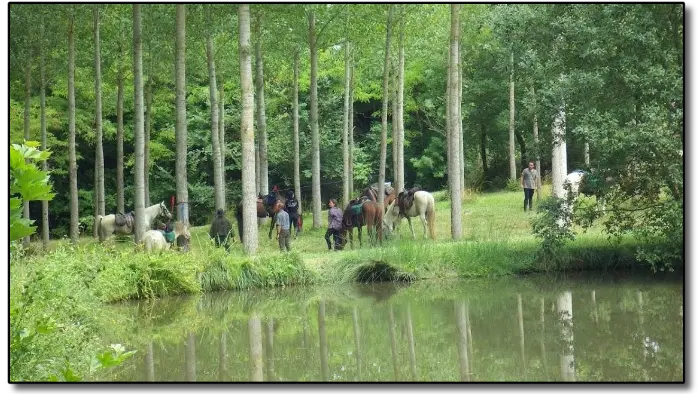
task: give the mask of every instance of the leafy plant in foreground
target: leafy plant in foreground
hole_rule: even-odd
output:
[[[37,148],[40,144],[35,141],[26,141],[23,145],[13,144],[10,148],[10,241],[12,242],[34,233],[37,227],[32,225],[34,221],[22,216],[23,201],[50,200],[55,196],[49,183],[49,176],[47,172],[39,169],[35,163],[47,160],[52,153],[48,151],[41,151]]]

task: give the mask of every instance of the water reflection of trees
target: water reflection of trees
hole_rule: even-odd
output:
[[[401,288],[389,298],[379,299],[363,294],[346,303],[312,297],[300,303],[277,298],[267,299],[259,294],[242,300],[227,294],[226,302],[210,298],[204,303],[179,300],[177,304],[157,303],[130,309],[120,306],[114,315],[117,319],[110,337],[113,343],[127,338],[143,353],[133,364],[127,364],[113,375],[123,380],[130,369],[136,371],[133,379],[146,381],[191,380],[205,381],[294,380],[421,380],[438,381],[475,380],[483,381],[618,380],[666,380],[683,378],[682,316],[679,312],[679,291],[677,287],[646,288],[642,291],[632,286],[572,286],[569,291],[559,287],[546,290],[512,286],[499,292],[473,294],[460,289],[432,287],[430,295],[411,287]],[[136,328],[128,322],[149,321]],[[160,310],[167,310],[174,315],[164,316]]]

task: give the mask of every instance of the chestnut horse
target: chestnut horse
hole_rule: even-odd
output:
[[[258,197],[256,206],[257,216],[260,219],[268,217],[271,217],[270,226],[268,235],[271,240],[272,236],[272,231],[275,225],[276,214],[285,206],[285,199],[280,196],[279,192],[275,192],[272,199],[270,195]],[[236,216],[238,224],[239,236],[243,243],[243,223],[242,204],[238,204],[236,211]]]
[[[353,248],[353,228],[358,228],[358,238],[360,242],[360,246],[362,246],[361,237],[361,230],[363,226],[367,226],[367,231],[370,238],[370,244],[374,245],[378,239],[380,245],[382,244],[383,236],[383,219],[384,211],[379,203],[368,200],[361,201],[362,199],[355,199],[350,202],[344,211],[342,223],[343,227],[341,241],[341,246],[345,247],[349,235],[351,246]],[[360,212],[357,214],[352,213],[352,206],[361,204]]]

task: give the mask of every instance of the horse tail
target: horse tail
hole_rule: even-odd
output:
[[[433,196],[430,193],[427,206],[427,218],[429,231],[431,239],[436,240],[435,227],[435,205]]]

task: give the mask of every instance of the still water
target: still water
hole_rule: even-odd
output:
[[[607,273],[594,275],[533,276],[477,280],[423,281],[408,285],[344,285],[214,293],[114,305],[105,311],[111,321],[103,336],[105,343],[120,343],[139,352],[129,361],[99,378],[112,381],[683,381],[683,278],[658,275],[640,277],[629,274]]]

